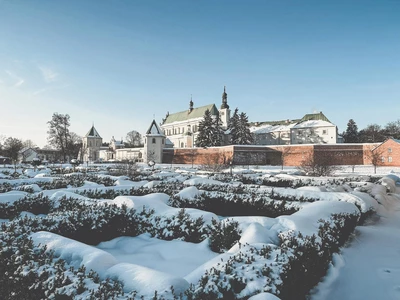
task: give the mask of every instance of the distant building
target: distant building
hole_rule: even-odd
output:
[[[94,126],[93,124],[91,128],[88,132],[83,138],[82,141],[82,147],[81,152],[79,156],[82,160],[84,162],[89,162],[98,161],[100,158],[100,152],[99,154],[102,144],[102,138],[97,131]]]
[[[188,110],[170,114],[168,112],[161,125],[161,127],[167,138],[167,147],[182,148],[190,148],[194,146],[198,133],[198,129],[199,123],[203,120],[204,114],[207,109],[209,110],[213,118],[220,117],[222,122],[222,127],[226,129],[229,123],[231,112],[227,100],[226,88],[224,86],[224,91],[222,95],[222,102],[219,110],[214,103],[199,107],[195,107],[192,98],[190,101]]]
[[[253,133],[255,144],[260,145],[270,145],[321,144],[336,144],[338,141],[338,131],[337,126],[330,122],[326,116],[321,112],[307,115],[300,119],[279,121],[271,121],[252,124],[251,131]]]
[[[146,132],[144,143],[144,162],[148,163],[152,161],[156,163],[161,163],[163,160],[163,150],[165,147],[166,137],[163,131],[154,120],[153,120],[149,128]]]

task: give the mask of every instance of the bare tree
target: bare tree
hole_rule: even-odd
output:
[[[26,148],[36,148],[37,146],[32,140],[28,139],[24,141],[23,142],[23,147]]]
[[[82,147],[82,137],[73,132],[70,132],[70,139],[68,139],[67,144],[67,153],[70,157],[75,158],[77,158],[79,154],[79,152]]]
[[[203,170],[211,172],[220,172],[224,169],[227,168],[227,164],[226,166],[227,160],[225,155],[219,152],[211,155],[210,154],[206,154],[205,159],[203,163],[200,168]]]
[[[282,171],[286,162],[287,157],[292,153],[290,147],[281,147],[281,158],[280,156],[281,165]]]
[[[4,151],[5,155],[11,159],[13,161],[14,165],[14,170],[16,173],[16,166],[18,159],[20,150],[23,148],[23,144],[22,141],[16,138],[15,138],[10,137],[6,139],[4,143]]]
[[[331,155],[324,154],[314,155],[310,152],[303,160],[298,168],[305,173],[310,176],[330,176],[336,171],[341,168],[336,165],[332,165],[332,159]]]
[[[384,161],[382,160],[384,159],[382,155],[383,153],[383,149],[376,147],[371,146],[366,152],[366,156],[374,167],[374,174],[376,174],[377,167],[383,165]]]
[[[64,161],[66,161],[68,152],[68,146],[71,139],[71,135],[69,130],[70,122],[70,117],[68,114],[62,115],[64,114],[54,113],[51,120],[47,122],[49,125],[48,136],[48,141],[50,145],[55,147],[55,148],[60,150]]]
[[[142,135],[138,132],[134,130],[128,132],[126,136],[126,143],[128,147],[136,147],[141,146],[143,145],[142,140]]]

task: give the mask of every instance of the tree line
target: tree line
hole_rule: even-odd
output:
[[[370,124],[365,128],[359,131],[356,122],[352,119],[350,119],[347,124],[347,128],[342,134],[344,143],[376,143],[385,141],[388,138],[400,139],[400,119],[396,121],[390,122],[383,127],[377,124]]]

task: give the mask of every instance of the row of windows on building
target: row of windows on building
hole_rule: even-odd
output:
[[[171,135],[182,134],[186,132],[190,132],[193,133],[198,131],[198,126],[196,125],[191,125],[193,126],[188,125],[185,132],[185,127],[178,127],[170,129],[166,129],[165,132],[165,134],[170,136]]]
[[[304,133],[313,134],[317,134],[319,133],[314,131],[316,130],[312,129],[308,129],[310,130],[297,130],[297,135],[302,135]],[[322,135],[327,135],[328,133],[326,129],[323,129],[322,131]]]
[[[156,144],[156,138],[152,138],[151,141],[152,144]],[[162,139],[161,142],[163,145],[165,143],[165,139]],[[146,145],[146,141],[147,141],[145,138],[145,143]]]
[[[101,141],[97,140],[98,141],[93,141],[89,140],[88,143],[88,145],[86,146],[90,147],[100,147],[101,145]],[[83,145],[85,146],[87,145]]]

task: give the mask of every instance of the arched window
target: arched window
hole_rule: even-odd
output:
[[[156,144],[156,139],[154,138],[152,138],[152,143],[155,144]]]

